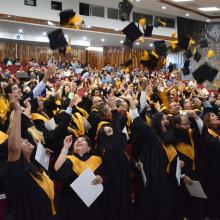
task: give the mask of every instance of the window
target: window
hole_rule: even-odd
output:
[[[108,8],[107,11],[107,17],[110,19],[114,19],[118,20],[119,18],[119,10],[117,9],[112,8]]]
[[[105,15],[104,11],[104,7],[100,6],[92,5],[90,5],[90,15],[100,17],[104,17],[102,18],[106,17],[103,15]]]
[[[166,23],[166,27],[171,28],[175,28],[175,19],[162,17],[158,16],[156,16],[156,20],[158,18],[162,20],[162,21]]]
[[[90,5],[85,3],[79,3],[79,13],[80,15],[89,16],[90,14]]]
[[[62,2],[55,1],[51,1],[51,9],[55,10],[59,10],[62,11]]]
[[[145,18],[146,19],[146,23],[148,24],[152,24],[153,22],[153,16],[151,15],[144,14],[136,12],[133,12],[133,22],[138,23],[141,18]]]

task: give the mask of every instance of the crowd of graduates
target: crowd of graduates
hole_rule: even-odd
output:
[[[53,58],[46,65],[30,65],[28,71],[17,76],[0,70],[1,91],[0,98],[0,192],[6,196],[7,205],[4,211],[5,219],[16,220],[67,220],[71,219],[122,220],[180,220],[186,218],[192,220],[220,220],[220,174],[218,170],[220,159],[220,121],[219,117],[220,97],[217,92],[211,92],[194,81],[181,80],[176,72],[169,72],[165,70],[158,70],[150,71],[144,68],[132,68],[128,71],[120,67],[114,67],[107,65],[101,69],[94,69],[87,65],[82,65],[75,60],[69,64],[60,62]],[[104,190],[91,206],[87,207],[70,186],[87,168],[91,168],[96,177],[91,184],[103,184]],[[41,143],[51,157],[48,170],[43,167],[35,158],[36,151]],[[208,199],[191,196],[186,185],[192,185],[195,181],[199,181]],[[177,166],[181,166],[181,178],[179,183],[176,174]],[[55,127],[48,127],[49,120],[55,122]]]

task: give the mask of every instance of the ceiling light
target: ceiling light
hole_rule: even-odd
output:
[[[137,42],[136,41],[136,45],[139,45],[141,43]]]
[[[9,18],[12,16],[8,15],[8,19]]]
[[[104,40],[106,39],[101,39],[102,42],[106,41]]]
[[[189,17],[191,15],[188,13],[186,13],[185,16]]]
[[[50,21],[49,21],[48,20],[48,25],[52,25],[53,27],[54,23]]]
[[[90,51],[94,51],[103,52],[103,47],[87,47],[86,50]]]
[[[142,0],[136,0],[136,2],[140,2]]]
[[[121,45],[124,41],[122,40],[120,41]]]
[[[48,34],[45,32],[43,32],[43,35],[46,36]]]
[[[198,8],[198,10],[206,12],[213,11],[220,11],[220,8],[214,7],[201,7],[203,8]]]
[[[69,38],[70,37],[66,34],[65,33],[65,38]]]
[[[88,38],[84,36],[83,39],[84,40],[86,40]]]
[[[171,1],[179,3],[178,2],[182,3],[180,2],[186,2],[195,1],[193,0],[171,0]]]
[[[21,33],[24,31],[21,29],[17,30]]]
[[[207,18],[206,22],[210,22],[209,18],[208,20]]]
[[[151,47],[155,46],[151,43],[151,44],[148,45]]]
[[[166,6],[164,6],[160,7],[164,10],[166,9]]]
[[[89,25],[87,25],[86,28],[90,29],[92,27]]]

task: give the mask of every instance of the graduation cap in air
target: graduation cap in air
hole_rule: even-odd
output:
[[[173,71],[174,69],[174,65],[170,62],[167,68],[169,71],[169,73]]]
[[[189,63],[190,65],[190,61],[188,58],[186,61],[185,59],[184,65],[182,69],[183,74],[185,75],[189,75],[190,74]]]
[[[58,49],[60,53],[61,53],[65,54],[66,48],[68,44],[65,37],[63,32],[62,29],[57,29],[47,33],[49,40],[50,44],[50,48],[53,50],[54,50]]]
[[[193,76],[197,82],[201,84],[202,83],[206,81],[207,79],[210,82],[212,82],[218,73],[220,71],[217,69],[212,67],[206,63],[205,63],[199,67],[193,72]]]
[[[147,37],[152,36],[153,29],[153,25],[146,25],[146,27],[144,29],[144,36]]]
[[[63,25],[69,24],[70,20],[74,17],[76,13],[72,10],[74,9],[66,9],[68,10],[64,10],[61,12],[60,12],[59,16],[60,14],[60,24]]]
[[[191,50],[187,50],[184,54],[188,60],[189,59],[193,56],[193,54]]]
[[[157,67],[159,58],[159,56],[153,51],[147,54],[149,55],[145,56],[148,58],[146,59],[143,57],[140,62],[141,64],[151,70],[153,70]]]
[[[180,38],[179,36],[178,42],[178,46],[182,49],[183,49],[187,50],[189,45],[190,39],[190,37],[186,36],[181,36]]]
[[[163,21],[161,21],[163,20],[159,18],[155,18],[154,21],[154,25],[157,29],[159,26],[165,27],[166,25],[167,24]]]
[[[130,24],[125,27],[122,31],[126,36],[126,38],[124,44],[124,45],[129,46],[134,43],[134,41],[138,39],[141,35],[142,37],[142,33],[139,29],[135,24],[136,23],[132,22]]]
[[[155,49],[156,53],[162,56],[166,56],[167,50],[166,46],[166,42],[163,40],[161,41],[155,41],[154,44]]]
[[[130,16],[130,14],[133,8],[133,5],[128,0],[124,0],[121,2],[119,2],[118,6],[119,10],[120,20],[122,21],[126,21]]]
[[[199,40],[200,48],[207,48],[208,46],[208,40],[206,39],[204,39],[200,41]]]
[[[133,42],[131,40],[126,37],[124,43],[123,41],[123,45],[127,46],[128,48],[132,48],[133,44]]]
[[[194,59],[197,63],[198,62],[201,60],[202,56],[199,52],[200,51],[196,51],[195,56],[194,54]]]
[[[123,66],[128,67],[132,65],[132,59],[130,59],[126,61],[123,65]]]

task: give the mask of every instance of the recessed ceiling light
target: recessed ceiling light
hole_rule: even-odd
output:
[[[166,9],[166,6],[164,6],[160,7],[164,10]]]
[[[209,18],[208,20],[207,18],[206,22],[210,22]]]
[[[21,29],[17,30],[21,33],[24,31]]]
[[[45,32],[43,32],[43,35],[46,36],[48,34]]]
[[[48,21],[48,25],[54,25],[54,23],[50,21]]]
[[[140,2],[142,0],[136,0],[136,2]]]
[[[151,47],[155,46],[151,43],[151,44],[148,45]]]
[[[86,28],[90,29],[92,27],[89,25],[87,25]]]
[[[214,7],[201,7],[203,8],[198,8],[198,10],[206,12],[207,11],[220,11],[220,8]]]
[[[69,38],[70,37],[66,34],[65,33],[65,38]]]
[[[12,15],[8,15],[8,18],[12,17],[10,16]]]
[[[106,41],[104,40],[106,39],[101,39],[102,42]]]
[[[124,41],[122,40],[120,41],[121,45]]]
[[[86,40],[88,38],[84,36],[83,39],[84,40]]]
[[[185,16],[189,17],[191,15],[188,13],[186,13]]]
[[[139,45],[141,43],[137,42],[136,41],[136,45]]]
[[[179,3],[177,2],[186,2],[195,1],[193,0],[171,0],[171,1]]]

